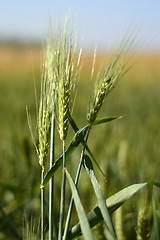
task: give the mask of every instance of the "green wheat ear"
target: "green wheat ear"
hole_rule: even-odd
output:
[[[96,78],[96,86],[93,94],[88,113],[87,114],[87,119],[90,126],[92,126],[92,125],[96,118],[103,104],[105,98],[114,87],[119,80],[128,70],[126,67],[128,62],[130,58],[130,51],[133,46],[134,41],[135,37],[134,36],[130,38],[129,37],[121,43],[119,47],[114,54],[107,63],[103,71],[99,71]]]
[[[39,162],[43,169],[44,168],[47,155],[50,141],[50,136],[51,122],[53,111],[53,105],[55,89],[55,82],[56,82],[53,64],[52,64],[54,60],[52,55],[50,54],[51,46],[49,43],[46,50],[45,49],[45,54],[43,66],[43,70],[41,82],[41,90],[40,101],[39,112],[37,121],[38,135],[39,142],[38,146],[38,150]]]
[[[143,209],[142,208],[139,212],[138,217],[137,232],[137,240],[146,240],[150,239],[149,228],[149,220],[145,210]]]
[[[115,212],[115,228],[118,239],[119,240],[126,240],[126,239],[123,232],[123,216],[122,207],[118,208]]]
[[[72,95],[75,89],[75,84],[78,79],[80,75],[81,66],[80,62],[81,56],[81,49],[77,60],[76,51],[76,43],[74,43],[73,38],[73,33],[69,31],[67,24],[66,24],[64,32],[64,34],[60,35],[58,43],[58,48],[57,50],[59,54],[58,56],[57,73],[58,73],[57,78],[57,83],[56,87],[57,97],[56,106],[58,118],[58,122],[60,138],[63,141],[65,141],[67,135],[69,124],[69,114],[72,110]]]

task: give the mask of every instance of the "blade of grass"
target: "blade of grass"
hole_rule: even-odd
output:
[[[92,163],[90,159],[87,155],[84,155],[84,161],[83,163],[87,173],[88,174],[91,181],[96,195],[98,200],[100,210],[104,220],[108,228],[108,229],[115,240],[117,239],[112,222],[110,217],[106,203],[106,201],[101,190],[100,185],[95,175],[95,174]]]
[[[103,176],[106,182],[107,182],[107,179],[105,175],[100,167],[98,163],[94,157],[92,153],[87,144],[86,145],[86,151],[89,153],[96,165]],[[71,126],[75,132],[75,134],[78,130],[79,132],[79,129],[76,124],[74,120],[73,119],[69,113],[69,119]],[[82,139],[82,142],[81,142],[84,147],[84,139]]]
[[[72,141],[68,148],[65,152],[66,161],[69,157],[75,150],[81,142],[82,140],[85,136],[89,127],[88,126],[87,124],[85,127],[81,129],[77,132],[72,140]],[[45,185],[55,173],[60,166],[62,165],[63,161],[63,156],[63,155],[59,157],[61,158],[58,158],[52,167],[46,174],[43,181],[42,185]]]
[[[100,124],[109,122],[114,120],[117,119],[123,118],[125,115],[121,115],[123,116],[108,117],[99,119],[96,119],[93,123],[93,125],[99,125]]]
[[[83,236],[84,236],[84,239],[89,240],[87,239],[91,240],[94,238],[92,238],[92,234],[89,226],[88,220],[86,216],[85,212],[80,199],[78,193],[78,192],[74,183],[70,175],[66,169],[66,173],[68,181],[69,182],[72,193],[72,197],[73,195],[75,205],[77,212],[80,223],[81,228]]]
[[[160,183],[156,182],[148,182],[144,183],[134,184],[118,192],[110,197],[106,200],[106,204],[108,208],[109,213],[111,214],[136,193],[145,186],[150,185],[156,186],[160,188]],[[88,222],[89,220],[90,227],[94,227],[96,225],[100,222],[101,222],[103,218],[100,210],[98,206],[97,206],[87,214]],[[67,240],[73,239],[81,235],[81,230],[79,222],[78,224],[73,227],[72,228],[69,232],[67,238]]]
[[[81,170],[83,162],[83,158],[85,150],[85,149],[89,135],[90,131],[90,128],[88,128],[88,130],[84,145],[82,151],[78,167],[75,180],[75,185],[77,188],[78,183]],[[69,206],[67,216],[65,227],[64,232],[63,240],[65,240],[66,239],[69,228],[71,218],[73,206],[73,198],[72,196]]]
[[[98,163],[94,157],[87,144],[86,146],[86,150],[89,154],[93,160],[99,170],[103,176],[103,177],[105,181],[106,183],[107,181],[107,179],[104,173],[100,167]]]

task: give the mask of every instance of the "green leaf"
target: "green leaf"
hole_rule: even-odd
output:
[[[75,135],[67,150],[65,151],[66,161],[69,157],[78,146],[81,142],[83,138],[84,138],[89,127],[88,126],[87,124],[86,126],[79,130]],[[46,174],[43,181],[42,185],[45,185],[53,176],[57,170],[62,164],[63,160],[63,156],[63,155],[59,157],[61,158],[58,158],[52,167]]]
[[[107,182],[106,176],[105,175],[100,167],[98,163],[94,157],[91,151],[88,146],[87,144],[86,146],[86,150],[89,154],[95,163],[99,170],[103,176],[106,182]],[[76,124],[72,117],[71,116],[69,112],[69,118],[70,124],[73,129],[75,132],[79,131],[79,129]],[[82,142],[81,142],[84,147],[84,139],[82,139]]]
[[[93,125],[97,125],[111,121],[117,119],[119,119],[125,116],[124,114],[123,116],[119,116],[109,117],[98,119],[96,119],[93,123]]]
[[[70,175],[66,169],[66,174],[68,181],[69,182],[72,193],[72,197],[73,196],[76,209],[80,223],[81,228],[83,236],[84,236],[84,239],[88,240],[88,239],[92,240],[93,238],[92,239],[92,235],[89,225],[88,220],[83,207],[81,201],[79,197],[78,192],[74,183]]]
[[[148,185],[152,185],[156,186],[160,188],[160,183],[156,182],[148,182],[144,183],[134,184],[124,189],[113,195],[105,201],[108,208],[109,213],[111,214],[117,209],[125,202],[129,199],[136,193],[145,186]],[[89,220],[90,227],[93,227],[103,220],[103,218],[99,207],[98,206],[95,208],[87,214],[88,222]],[[69,240],[81,235],[81,230],[79,222],[78,224],[73,227],[72,228],[69,233],[67,239]]]
[[[89,154],[90,156],[93,160],[96,165],[103,176],[105,181],[107,182],[107,179],[104,173],[100,167],[98,163],[94,157],[88,146],[86,144],[86,150]]]
[[[146,183],[149,185],[155,186],[159,188],[160,188],[160,183],[158,182],[151,181]]]
[[[108,228],[108,229],[112,235],[114,239],[117,239],[113,226],[108,210],[106,203],[106,201],[101,190],[100,185],[95,175],[95,174],[92,163],[90,159],[87,155],[84,155],[84,166],[86,170],[88,175],[89,175],[91,181],[96,195],[98,200],[100,210],[104,220]]]
[[[79,131],[79,129],[76,124],[72,117],[71,117],[70,113],[68,113],[69,121],[71,126],[75,132]]]

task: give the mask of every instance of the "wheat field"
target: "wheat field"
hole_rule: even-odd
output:
[[[39,173],[40,169],[32,140],[30,134],[27,121],[26,106],[27,106],[32,116],[33,131],[36,139],[36,104],[35,87],[38,101],[40,94],[40,90],[42,50],[40,46],[10,46],[2,45],[0,48],[0,164],[1,168],[0,181],[0,239],[17,239],[17,232],[22,234],[23,225],[27,223],[30,228],[35,224],[39,223],[39,215],[40,201],[39,186],[40,178]],[[160,142],[159,120],[160,116],[160,55],[153,53],[146,53],[144,52],[133,59],[134,64],[132,68],[117,85],[107,98],[100,112],[99,117],[126,115],[122,118],[94,129],[91,133],[91,137],[88,142],[94,156],[104,173],[107,179],[107,184],[100,172],[95,165],[95,170],[105,195],[109,196],[121,189],[135,183],[151,181],[160,181],[159,162],[160,150],[159,146]],[[135,196],[133,200],[123,206],[123,217],[124,233],[127,239],[136,239],[136,233],[138,214],[140,208],[149,209],[146,215],[147,221],[151,222],[150,215],[150,210],[152,203],[152,189],[149,188],[148,191],[144,191]],[[86,57],[85,64],[79,81],[75,103],[78,107],[73,109],[73,116],[79,128],[83,126],[87,123],[86,116],[88,110],[88,106],[91,84],[89,80],[91,74],[93,54],[89,52]],[[82,176],[83,180],[79,186],[82,196],[84,206],[87,212],[95,206],[96,202],[92,190],[88,190],[89,184],[87,177],[82,171]],[[103,53],[97,53],[97,57],[95,71],[104,59]],[[68,145],[72,137],[72,129],[69,128],[68,138],[65,145]],[[55,154],[58,157],[61,153],[61,147],[57,147]],[[73,157],[67,167],[73,171]],[[156,191],[157,201],[157,206],[160,207],[158,190]],[[56,191],[56,195],[60,196],[60,183]],[[75,158],[79,153],[78,150],[74,154]],[[94,230],[99,231],[101,226]],[[153,234],[150,239],[155,239]],[[86,199],[86,195],[91,197]]]

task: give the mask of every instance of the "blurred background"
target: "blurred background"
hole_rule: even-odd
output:
[[[36,106],[35,87],[39,101],[40,82],[41,78],[42,50],[45,44],[47,35],[50,30],[54,30],[59,22],[64,22],[66,12],[70,12],[70,16],[73,21],[78,43],[87,57],[79,84],[73,116],[79,128],[83,127],[86,123],[86,115],[88,107],[88,94],[90,87],[89,83],[91,71],[92,60],[95,47],[97,48],[97,66],[102,64],[107,53],[114,49],[119,43],[130,26],[136,26],[140,29],[137,38],[137,49],[134,66],[118,84],[114,90],[109,94],[101,111],[99,117],[120,115],[127,114],[124,118],[96,128],[90,134],[89,145],[95,157],[107,178],[107,184],[102,175],[95,166],[96,173],[106,198],[117,191],[131,184],[147,181],[160,180],[159,164],[160,152],[160,133],[159,129],[160,107],[160,36],[159,28],[160,20],[160,4],[158,0],[150,1],[146,0],[124,1],[89,1],[66,1],[62,0],[56,1],[46,0],[22,1],[18,0],[10,1],[0,1],[0,170],[0,239],[21,239],[25,234],[26,229],[39,224],[40,194],[39,190],[40,180],[40,169],[28,126],[26,111],[27,106],[31,116],[33,129],[36,138]],[[149,209],[151,202],[151,190],[145,191],[123,208],[124,213],[123,217],[126,239],[136,239],[136,222],[139,209],[142,205]],[[83,182],[79,187],[86,211],[90,210],[97,204],[86,174],[82,172]],[[60,192],[61,170],[56,174],[56,194],[58,198]],[[78,160],[80,148],[67,164],[72,166],[73,176],[75,173],[73,167],[73,158]],[[61,153],[60,145],[56,150],[56,159]],[[68,142],[74,136],[71,129]],[[86,199],[90,192],[91,197]],[[59,144],[59,138],[57,134],[57,141]]]

